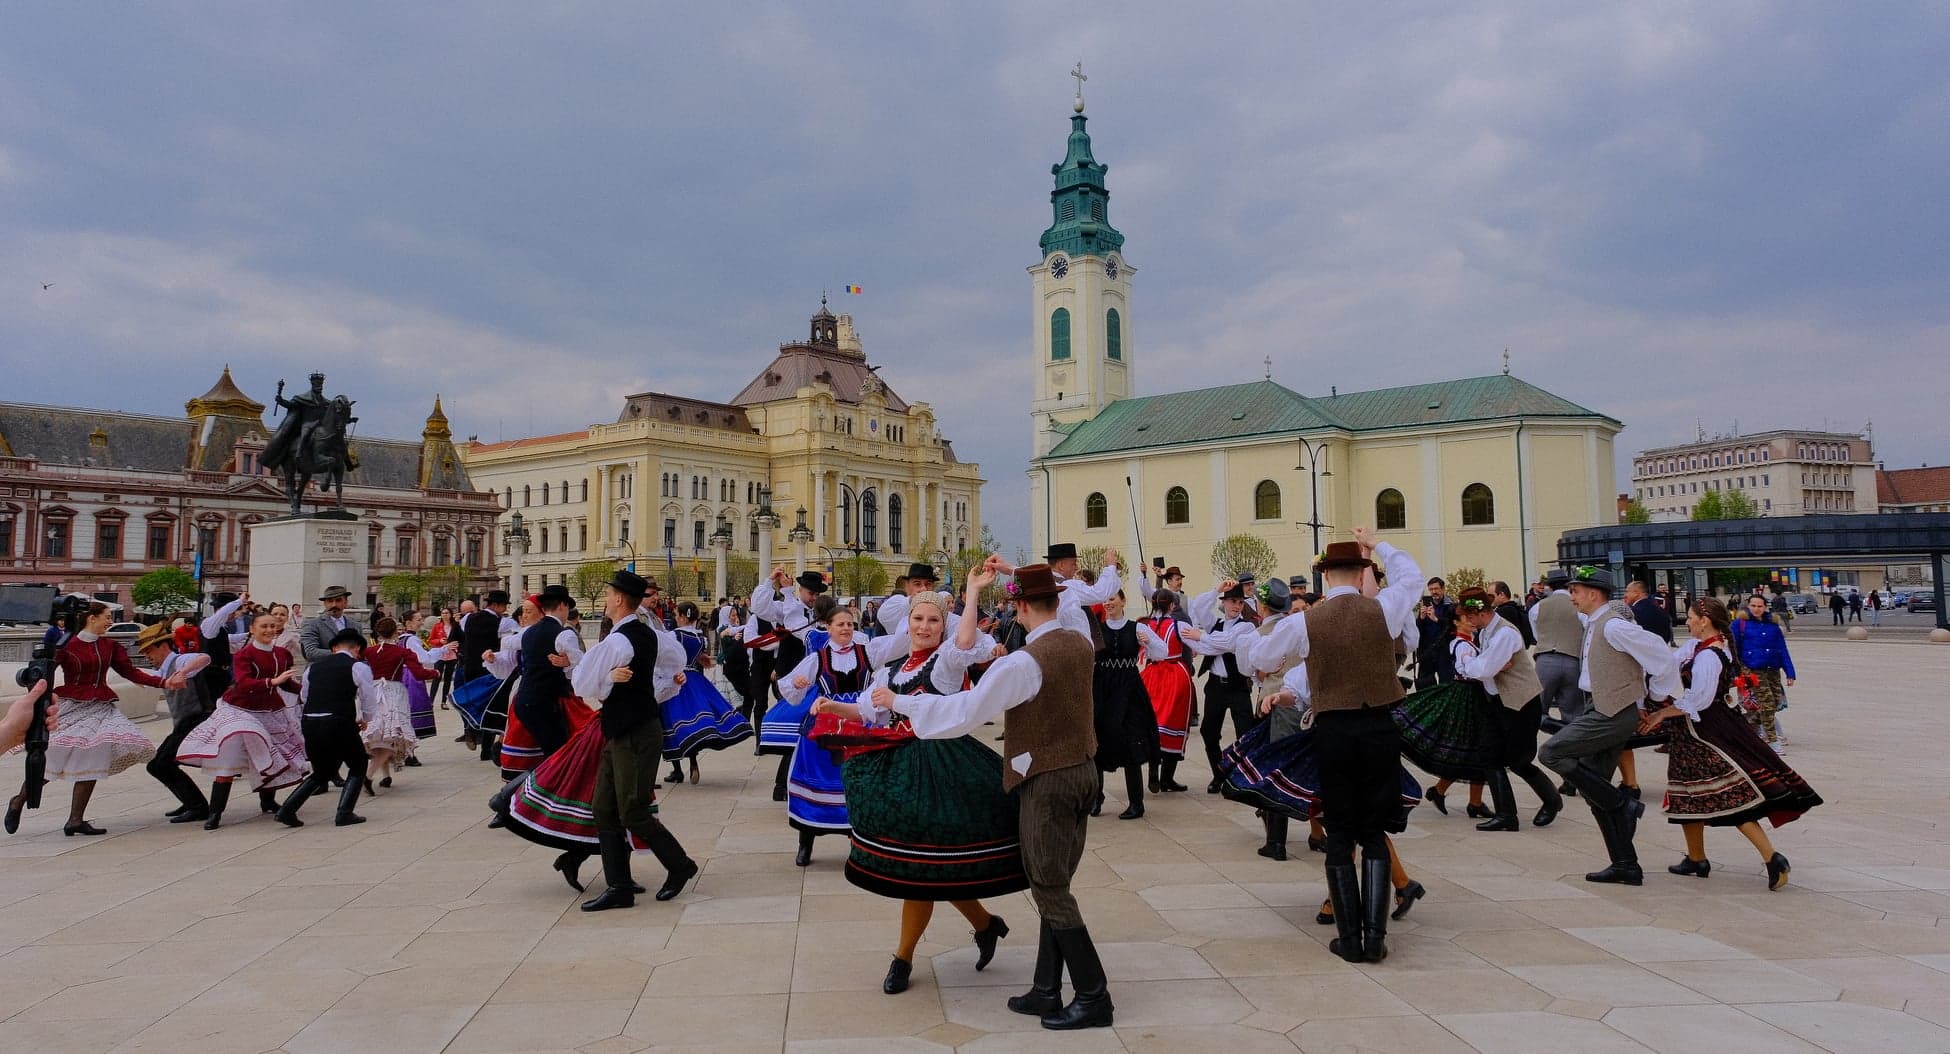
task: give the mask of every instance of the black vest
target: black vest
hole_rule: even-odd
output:
[[[520,680],[516,687],[515,705],[531,705],[557,701],[573,693],[566,670],[556,666],[548,660],[555,652],[555,640],[566,627],[552,617],[545,617],[524,631],[520,639]]]
[[[606,737],[614,739],[647,722],[661,722],[661,710],[655,696],[654,675],[659,647],[658,635],[639,618],[633,618],[616,626],[612,632],[624,635],[631,645],[633,654],[628,666],[633,675],[630,681],[613,684],[600,712],[601,727]]]
[[[211,699],[219,698],[233,683],[231,643],[226,623],[214,637],[202,636],[199,626],[199,650],[210,657],[210,662],[197,676]]]
[[[1251,680],[1241,675],[1238,669],[1236,656],[1231,651],[1219,656],[1206,656],[1203,660],[1199,672],[1213,674],[1225,687],[1237,690],[1250,690]],[[1219,618],[1208,632],[1222,632],[1225,628],[1225,618]],[[1212,683],[1209,678],[1208,686]]]
[[[307,716],[329,713],[333,719],[357,721],[357,688],[352,669],[358,660],[348,653],[335,651],[327,657],[311,664],[306,671],[306,698],[302,712]]]
[[[478,610],[467,616],[462,625],[459,654],[463,680],[473,680],[487,673],[481,656],[484,652],[498,650],[500,643],[499,629],[501,616],[489,610]]]

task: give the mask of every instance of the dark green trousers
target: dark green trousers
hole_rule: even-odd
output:
[[[601,830],[632,830],[647,827],[655,818],[655,786],[661,769],[663,730],[660,721],[649,719],[622,735],[607,739],[599,767],[594,798],[592,805],[595,824]]]

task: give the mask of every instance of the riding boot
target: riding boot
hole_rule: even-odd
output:
[[[1188,791],[1188,786],[1175,782],[1175,775],[1180,759],[1174,756],[1169,756],[1163,760],[1160,775],[1160,781],[1161,791],[1167,793]]]
[[[1073,1030],[1098,1027],[1110,1027],[1113,1023],[1114,1006],[1108,994],[1106,977],[1097,952],[1086,928],[1080,926],[1073,929],[1053,929],[1053,934],[1069,972],[1074,994],[1073,1000],[1060,1010],[1041,1016],[1042,1027],[1052,1030]]]
[[[165,774],[157,777],[181,802],[180,809],[168,817],[171,823],[201,822],[209,817],[209,803],[193,778],[172,762]]]
[[[1361,867],[1361,902],[1362,957],[1366,962],[1377,963],[1386,959],[1388,953],[1385,943],[1387,924],[1392,907],[1393,891],[1391,878],[1392,862],[1386,853],[1371,855],[1364,852]]]
[[[630,870],[631,850],[628,833],[620,830],[598,829],[598,839],[606,886],[604,893],[580,905],[582,911],[589,912],[635,907],[635,898]]]
[[[266,789],[257,792],[259,797],[260,811],[266,814],[274,814],[280,807],[272,790]]]
[[[816,835],[810,829],[801,829],[798,833],[798,846],[794,862],[797,867],[808,867],[812,862],[812,851]]]
[[[1557,789],[1534,763],[1528,763],[1514,770],[1537,796],[1542,804],[1533,821],[1533,827],[1544,827],[1549,825],[1563,809],[1564,801]]]
[[[209,797],[209,810],[204,826],[204,830],[216,830],[220,825],[222,815],[229,799],[232,785],[231,781],[225,780],[213,783]]]
[[[350,773],[341,792],[334,820],[335,826],[349,826],[366,822],[365,818],[356,814],[354,809],[364,791],[363,773]]]
[[[1118,819],[1134,819],[1141,818],[1145,815],[1144,800],[1144,788],[1139,764],[1133,763],[1125,766],[1124,775],[1127,800],[1127,808],[1119,815]]]
[[[1288,859],[1286,848],[1289,818],[1284,814],[1268,810],[1262,817],[1266,833],[1266,842],[1258,851],[1258,855],[1277,861],[1284,861]]]
[[[1031,989],[1023,995],[1010,997],[1007,1001],[1007,1009],[1020,1014],[1039,1017],[1059,1011],[1063,1008],[1062,993],[1063,957],[1053,929],[1046,920],[1041,923],[1038,950]]]
[[[1588,882],[1608,884],[1642,885],[1643,875],[1628,837],[1621,834],[1616,813],[1604,810],[1594,810],[1593,815],[1604,841],[1610,863],[1602,870],[1586,874],[1585,878]]]
[[[772,796],[774,801],[780,802],[787,801],[788,791],[787,787],[789,767],[793,756],[789,753],[782,756],[776,773]]]
[[[1160,761],[1154,757],[1147,765],[1147,787],[1150,793],[1155,794],[1161,793],[1161,788],[1159,776],[1160,772]]]
[[[667,878],[654,896],[657,901],[667,901],[674,898],[700,872],[700,867],[685,851],[674,835],[661,822],[652,818],[646,826],[630,831],[647,846],[667,872]]]
[[[1330,942],[1329,950],[1349,962],[1363,962],[1362,945],[1362,898],[1357,869],[1353,864],[1328,864],[1325,868],[1327,888],[1338,936]]]
[[[302,827],[304,822],[298,817],[298,812],[307,799],[326,785],[326,780],[319,776],[314,775],[308,777],[290,792],[275,816],[278,822],[289,827]]]
[[[1488,771],[1485,781],[1491,793],[1494,810],[1493,816],[1483,823],[1476,825],[1476,830],[1486,832],[1517,831],[1520,827],[1517,817],[1513,790],[1506,771],[1500,767]]]

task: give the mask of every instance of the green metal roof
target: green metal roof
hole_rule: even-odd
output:
[[[1064,439],[1045,457],[1062,458],[1324,430],[1356,432],[1520,418],[1557,417],[1617,421],[1506,374],[1309,398],[1269,380],[1116,401],[1091,420],[1066,426]]]
[[[1065,160],[1052,166],[1051,172],[1055,179],[1051,196],[1053,223],[1040,237],[1039,246],[1044,255],[1060,250],[1073,255],[1107,255],[1121,248],[1125,238],[1107,220],[1108,194],[1105,182],[1107,167],[1094,160],[1084,114],[1078,113],[1071,118],[1072,126]]]

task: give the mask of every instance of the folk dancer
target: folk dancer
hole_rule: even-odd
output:
[[[1144,623],[1165,646],[1165,658],[1148,662],[1140,672],[1157,722],[1158,753],[1150,765],[1148,788],[1152,793],[1183,792],[1189,788],[1175,780],[1176,770],[1185,753],[1195,695],[1191,675],[1191,653],[1181,637],[1182,630],[1190,624],[1181,622],[1174,612],[1177,605],[1175,594],[1159,592],[1152,597],[1152,611]]]
[[[1479,682],[1495,703],[1499,767],[1490,770],[1487,776],[1495,815],[1477,826],[1478,831],[1516,831],[1519,826],[1509,772],[1515,772],[1539,798],[1543,805],[1533,819],[1534,827],[1548,826],[1563,808],[1563,801],[1549,779],[1535,763],[1542,713],[1541,684],[1533,658],[1524,647],[1521,629],[1503,616],[1501,606],[1492,607],[1492,597],[1477,586],[1464,589],[1458,596],[1459,617],[1470,633],[1470,643],[1458,649],[1456,668],[1458,676]]]
[[[655,785],[663,743],[660,703],[675,694],[684,680],[682,648],[647,623],[640,611],[649,583],[630,571],[617,571],[606,588],[605,612],[613,621],[613,631],[585,654],[570,676],[577,695],[602,703],[599,720],[605,739],[592,802],[607,890],[581,906],[585,912],[635,907],[634,884],[630,876],[631,835],[647,845],[668,873],[655,898],[662,902],[676,897],[701,869],[655,814]]]
[[[211,656],[195,651],[178,651],[174,645],[174,634],[166,621],[146,627],[135,640],[135,650],[146,658],[161,679],[172,728],[146,766],[148,773],[171,792],[181,804],[165,815],[172,823],[201,822],[208,818],[208,802],[195,780],[185,773],[176,756],[184,739],[213,712],[216,698],[208,694],[204,673],[212,661]]]
[[[366,822],[354,810],[363,788],[367,785],[368,755],[362,733],[388,704],[382,698],[372,670],[361,658],[367,641],[357,629],[345,629],[333,636],[327,656],[310,663],[302,672],[299,692],[304,740],[312,774],[288,796],[275,818],[288,827],[304,826],[298,812],[310,796],[328,787],[329,775],[343,766],[348,774],[334,817],[334,826],[349,826]]]
[[[251,622],[249,642],[233,654],[233,683],[219,700],[212,715],[186,736],[177,756],[182,763],[199,767],[213,777],[205,830],[218,829],[236,777],[249,777],[258,792],[261,812],[274,814],[279,806],[272,791],[304,781],[310,771],[293,686],[299,675],[290,651],[273,643],[281,628],[277,616],[267,611],[259,613]]]
[[[707,750],[722,750],[753,737],[755,731],[749,721],[726,701],[705,672],[713,665],[698,606],[688,600],[677,604],[675,637],[683,651],[685,680],[677,694],[661,705],[665,738],[664,757],[673,767],[667,779],[673,786],[683,782],[682,761],[689,759],[691,784],[699,783],[698,755]]]
[[[1144,817],[1144,774],[1147,766],[1157,765],[1160,747],[1159,721],[1139,669],[1140,659],[1156,664],[1168,660],[1167,644],[1147,624],[1126,619],[1125,596],[1121,590],[1104,601],[1104,617],[1098,627],[1104,643],[1096,650],[1093,677],[1094,712],[1098,746],[1095,758],[1099,784],[1092,815],[1099,815],[1104,801],[1103,774],[1121,769],[1124,773],[1126,808],[1117,816],[1124,821]]]
[[[1319,604],[1283,619],[1268,637],[1254,637],[1250,669],[1271,670],[1294,661],[1308,661],[1326,852],[1325,875],[1338,935],[1329,948],[1348,962],[1380,962],[1388,956],[1385,941],[1393,873],[1387,834],[1404,830],[1400,794],[1400,741],[1390,711],[1405,693],[1397,676],[1396,641],[1415,611],[1421,574],[1414,560],[1363,527],[1353,530],[1354,541],[1331,543],[1315,562],[1315,575],[1329,587]],[[1380,557],[1388,582],[1371,599],[1362,592],[1363,573],[1375,565],[1370,555]],[[1358,879],[1353,853],[1362,850]]]
[[[518,631],[518,627],[506,613],[512,600],[507,590],[494,589],[487,592],[480,608],[466,615],[461,624],[458,653],[458,670],[454,687],[457,706],[463,717],[463,734],[455,739],[471,747],[479,747],[484,758],[488,757],[494,740],[494,733],[483,728],[490,711],[506,682],[493,685],[485,698],[475,700],[471,707],[467,700],[486,685],[482,678],[490,676],[485,664],[487,653],[498,651],[505,636]],[[504,715],[506,703],[504,699],[501,704]]]
[[[378,787],[389,788],[393,785],[394,762],[410,763],[418,740],[413,728],[412,699],[405,680],[413,677],[424,683],[438,679],[437,672],[422,662],[413,650],[398,642],[405,636],[392,616],[382,616],[374,621],[375,643],[361,649],[361,659],[373,681],[376,701],[359,732],[368,756],[364,790],[369,794],[376,794],[373,773],[378,772]]]
[[[1577,568],[1568,591],[1584,625],[1579,688],[1589,693],[1590,707],[1568,723],[1539,748],[1539,761],[1574,785],[1592,811],[1609,853],[1609,866],[1585,876],[1589,882],[1641,885],[1644,877],[1632,842],[1638,820],[1645,810],[1642,803],[1609,782],[1621,750],[1639,728],[1642,706],[1649,696],[1661,708],[1679,693],[1678,665],[1671,648],[1657,636],[1635,625],[1623,604],[1612,600],[1614,585],[1608,570],[1589,566]]]
[[[799,833],[795,866],[811,866],[814,840],[821,835],[851,835],[851,821],[844,772],[832,753],[811,741],[814,711],[822,700],[851,702],[867,689],[874,670],[908,646],[907,626],[902,623],[901,632],[867,640],[858,630],[859,613],[850,608],[834,608],[824,613],[827,629],[810,654],[778,680],[782,702],[769,713],[770,734],[776,739],[789,724],[794,734],[785,762],[788,766],[787,822]],[[831,599],[820,597],[822,610]]]
[[[1246,603],[1244,587],[1235,579],[1225,579],[1218,588],[1195,596],[1190,604],[1194,626],[1180,633],[1192,653],[1207,657],[1204,710],[1198,725],[1212,777],[1205,792],[1209,794],[1221,793],[1220,756],[1225,721],[1230,714],[1235,741],[1258,722],[1253,713],[1253,683],[1247,660],[1259,639],[1256,626],[1243,618]]]
[[[1115,1011],[1102,965],[1070,886],[1084,850],[1088,817],[1098,786],[1092,758],[1096,749],[1092,697],[1094,650],[1087,636],[1063,620],[1072,593],[1048,565],[1031,565],[1014,570],[1020,618],[1029,631],[1024,649],[996,659],[977,686],[948,696],[902,696],[895,704],[923,740],[964,737],[997,717],[1004,720],[1002,787],[1015,795],[1023,867],[1043,925],[1031,990],[1008,1001],[1010,1010],[1039,1017],[1043,1028],[1057,1030],[1112,1026]],[[993,555],[967,584],[978,594],[1007,563]],[[1061,996],[1062,973],[1066,966],[1076,998],[1066,1005]]]
[[[809,635],[818,627],[813,605],[829,588],[823,574],[810,570],[791,580],[782,565],[773,567],[770,577],[756,586],[749,605],[753,618],[771,624],[771,682],[762,686],[766,694],[784,698],[784,689],[776,683],[779,675],[797,668],[812,648],[808,646]],[[803,732],[806,714],[796,710],[785,715],[761,713],[755,723],[761,730],[758,753],[783,753],[774,780],[773,801],[787,801],[787,782],[794,752]],[[788,599],[786,591],[788,581],[794,583],[795,593]],[[754,655],[754,667],[760,664],[759,656]]]

